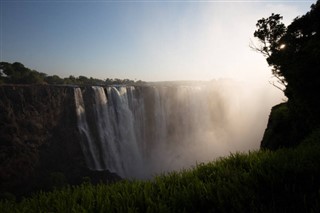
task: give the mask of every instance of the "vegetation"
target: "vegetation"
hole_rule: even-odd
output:
[[[273,84],[283,90],[288,99],[288,103],[289,115],[295,122],[291,124],[292,129],[297,129],[300,131],[292,131],[292,137],[299,141],[316,128],[320,127],[320,101],[318,93],[320,90],[320,25],[320,1],[318,0],[317,3],[311,6],[311,10],[303,16],[296,18],[287,28],[281,21],[282,17],[278,14],[273,14],[268,18],[259,19],[256,25],[258,29],[254,32],[254,36],[258,38],[260,45],[251,47],[263,54],[266,58],[268,63],[272,68],[272,72],[280,84]]]
[[[240,153],[232,154],[226,158],[222,158],[210,163],[198,165],[192,169],[157,176],[150,180],[144,181],[131,180],[123,181],[112,184],[103,184],[93,185],[88,178],[81,185],[75,186],[66,185],[65,177],[60,173],[52,173],[49,179],[55,189],[50,192],[41,192],[17,202],[12,194],[4,193],[0,202],[1,212],[318,212],[320,208],[320,101],[318,94],[320,85],[320,0],[311,7],[311,11],[303,16],[297,18],[286,28],[281,22],[282,17],[277,14],[259,20],[254,35],[260,42],[260,46],[254,48],[263,54],[272,68],[272,72],[280,84],[273,84],[283,90],[288,99],[288,103],[275,106],[271,115],[268,126],[273,126],[266,131],[265,137],[269,138],[276,151],[265,149],[246,154]],[[8,64],[2,61],[0,69],[0,82],[9,83],[91,84],[95,80],[81,76],[77,78],[71,76],[63,80],[57,76],[50,76],[30,70],[19,63]],[[280,148],[285,146],[289,147],[295,144],[300,144],[295,147],[287,148]],[[107,84],[107,80],[99,83]]]
[[[93,185],[87,182],[79,186],[69,186],[46,193],[41,192],[18,203],[9,199],[0,203],[1,212],[317,212],[320,207],[320,147],[319,143],[320,131],[313,132],[298,148],[282,149],[273,152],[269,151],[258,151],[247,154],[238,153],[207,164],[201,164],[192,169],[159,176],[147,181],[124,181],[109,185],[103,184]]]
[[[292,136],[292,131],[297,131],[299,130],[294,130],[293,127],[295,122],[289,115],[289,110],[286,103],[282,103],[278,105],[277,105],[272,108],[269,121],[263,137],[261,143],[261,148],[267,148],[271,150],[275,150],[281,147],[292,147],[292,146],[296,145],[297,141]]]
[[[124,84],[128,85],[139,84],[145,84],[141,81],[135,81],[127,79],[111,79],[107,78],[106,80],[97,79],[92,77],[88,78],[84,76],[75,77],[71,75],[66,78],[61,78],[57,75],[49,76],[47,74],[43,73],[27,68],[22,64],[18,62],[12,63],[4,62],[0,62],[0,84],[6,83],[11,84],[46,84],[61,85],[66,84],[71,85],[69,84],[76,85],[105,85]]]

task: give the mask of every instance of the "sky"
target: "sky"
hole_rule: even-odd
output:
[[[268,81],[271,76],[271,72],[263,56],[249,48],[250,39],[254,41],[253,34],[257,20],[263,17],[267,17],[274,13],[279,13],[283,16],[285,25],[290,24],[295,17],[305,14],[316,0],[300,1],[191,1],[119,1],[35,0],[6,1],[1,0],[0,60],[12,63],[17,61],[23,63],[26,67],[52,75],[63,77],[82,75],[101,79],[114,78],[150,81],[205,80],[228,78],[253,81],[258,83]]]

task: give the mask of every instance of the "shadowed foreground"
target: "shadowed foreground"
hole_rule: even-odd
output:
[[[274,151],[260,151],[247,154],[233,154],[227,158],[223,158],[211,163],[199,165],[193,169],[155,177],[152,181],[124,181],[109,185],[102,184],[94,186],[88,181],[79,186],[70,186],[50,192],[37,194],[18,203],[14,201],[1,201],[0,206],[3,212],[216,212],[316,212],[320,207],[320,147],[319,143],[320,131],[316,131],[308,137],[302,144],[295,148],[281,149]]]

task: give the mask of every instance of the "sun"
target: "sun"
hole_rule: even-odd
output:
[[[281,44],[279,48],[282,49],[283,49],[287,46],[285,44]]]

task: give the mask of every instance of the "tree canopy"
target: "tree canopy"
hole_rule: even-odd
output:
[[[57,85],[61,84],[61,85],[65,84],[80,85],[102,85],[125,84],[145,84],[141,81],[135,81],[127,79],[112,79],[108,78],[105,80],[95,78],[83,76],[75,77],[71,75],[65,78],[61,78],[57,75],[49,76],[47,74],[36,71],[25,67],[22,63],[18,62],[11,63],[5,62],[0,62],[0,84],[6,83],[9,84],[50,84]]]
[[[284,48],[286,44],[281,44],[279,41],[285,33],[287,29],[285,25],[280,21],[284,18],[278,14],[272,13],[270,17],[261,19],[257,21],[256,27],[258,28],[254,33],[254,37],[258,38],[260,43],[258,47],[252,44],[251,43],[251,48],[259,52],[266,57],[268,62],[269,58],[277,51]],[[272,69],[272,73],[274,77],[276,77],[277,81],[280,85],[273,83],[273,85],[282,90],[283,90],[282,86],[286,87],[287,83],[278,66],[274,65]]]
[[[34,70],[29,70],[31,69],[27,68],[22,64],[18,62],[12,63],[12,64],[5,62],[1,62],[0,65],[0,73],[1,82],[7,83],[24,84],[36,84],[43,83],[44,79],[46,76],[46,74],[38,72]]]
[[[283,91],[288,98],[288,104],[291,111],[297,118],[301,122],[301,126],[308,128],[316,126],[320,126],[320,100],[319,96],[320,86],[320,0],[311,6],[311,10],[304,15],[300,17],[295,18],[291,24],[287,28],[281,21],[282,17],[278,14],[271,14],[271,17],[259,19],[256,25],[257,29],[254,33],[254,37],[258,39],[260,45],[252,47],[261,53],[265,56],[268,63],[272,68],[272,73],[284,87]]]

